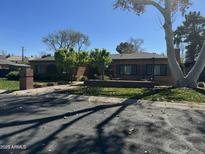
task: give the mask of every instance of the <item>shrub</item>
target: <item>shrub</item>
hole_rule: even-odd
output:
[[[205,84],[203,82],[199,82],[201,83],[198,83],[198,87],[203,88],[205,88]]]
[[[58,83],[56,84],[61,85],[66,85],[70,83],[67,81],[58,81]]]
[[[86,76],[80,76],[79,79],[79,81],[84,81],[88,80],[88,77]]]
[[[96,96],[100,95],[100,94],[102,90],[102,88],[100,87],[88,87],[84,89],[84,93],[87,95],[91,95]]]
[[[49,86],[57,86],[57,82],[50,82],[45,85]]]
[[[34,88],[42,88],[47,86],[44,84],[34,84]]]
[[[18,71],[13,71],[9,72],[6,76],[7,79],[10,80],[19,80],[20,76]]]

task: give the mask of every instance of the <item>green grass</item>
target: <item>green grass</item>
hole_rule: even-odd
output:
[[[73,89],[68,91],[68,93],[80,95],[97,96],[115,97],[133,99],[141,99],[155,101],[169,101],[167,102],[175,101],[179,101],[198,102],[205,102],[205,94],[199,92],[193,89],[183,88],[177,88],[159,89],[155,90],[151,89],[137,88],[90,88],[79,87],[78,89]]]
[[[183,88],[173,88],[156,90],[141,88],[92,88],[88,88],[80,87],[78,88],[67,91],[68,93],[80,95],[97,96],[115,97],[133,99],[141,99],[155,101],[169,101],[167,102],[174,101],[179,101],[198,102],[204,102],[205,104],[205,94],[199,92],[193,89]],[[4,79],[0,79],[0,89],[2,89],[12,91],[19,90],[19,81],[11,81]],[[47,84],[47,82],[35,82],[35,84]]]
[[[19,88],[19,81],[10,81],[6,79],[0,79],[0,89],[12,91],[18,90]]]
[[[4,78],[0,78],[0,89],[12,91],[16,91],[19,90],[19,81],[11,81]],[[47,82],[34,82],[34,84],[47,84]]]
[[[173,89],[168,89],[162,90],[152,95],[146,97],[144,98],[150,100],[155,101],[180,101],[197,102],[201,102],[205,103],[205,94],[197,91],[193,89],[185,88],[171,88]]]

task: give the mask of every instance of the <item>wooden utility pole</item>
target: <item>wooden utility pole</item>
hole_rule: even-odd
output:
[[[22,47],[22,62],[24,62],[24,53],[25,49],[26,48]]]

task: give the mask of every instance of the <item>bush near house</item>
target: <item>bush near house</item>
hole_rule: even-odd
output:
[[[10,80],[19,80],[20,76],[18,71],[13,71],[9,72],[6,76],[7,79]]]

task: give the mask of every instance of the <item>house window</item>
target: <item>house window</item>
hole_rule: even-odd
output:
[[[168,73],[166,72],[168,72],[167,69],[168,71],[167,66],[165,63],[164,65],[160,65],[160,75],[163,76],[167,76]]]
[[[154,69],[152,64],[147,64],[146,67],[146,75],[153,75],[153,72],[155,76],[167,76],[167,65],[165,64],[160,64],[154,65]]]
[[[147,64],[146,67],[146,75],[153,75],[153,65],[151,64]]]
[[[120,65],[119,68],[119,74],[122,75],[136,75],[137,73],[137,65]]]
[[[154,68],[154,75],[156,76],[160,76],[161,75],[160,72],[160,65],[155,65]]]
[[[43,66],[39,65],[36,65],[35,68],[35,72],[38,74],[43,74],[44,73],[44,69]]]

